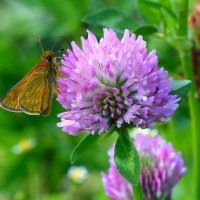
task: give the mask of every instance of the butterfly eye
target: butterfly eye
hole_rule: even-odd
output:
[[[52,56],[51,55],[47,55],[46,57],[47,61],[52,62]]]

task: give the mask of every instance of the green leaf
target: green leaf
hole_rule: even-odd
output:
[[[157,31],[157,29],[153,26],[146,24],[142,18],[138,16],[139,17],[134,18],[134,20],[129,16],[125,14],[119,10],[110,8],[105,8],[107,9],[102,9],[92,13],[88,15],[83,18],[83,22],[90,25],[90,26],[98,28],[101,27],[101,28],[105,27],[112,28],[121,36],[123,35],[124,31],[124,29],[128,29],[132,32],[137,32],[137,34],[150,34]]]
[[[181,98],[186,95],[189,90],[191,86],[191,81],[189,80],[175,80],[171,82],[170,87],[172,88],[172,92],[171,90],[170,94],[175,95],[176,95]]]
[[[157,32],[157,28],[153,26],[149,25],[144,26],[146,25],[138,27],[135,31],[134,31],[136,35],[149,35],[154,33]]]
[[[145,20],[151,24],[158,25],[161,23],[162,19],[161,15],[160,10],[146,4],[141,0],[138,0],[139,9],[142,15],[145,19]]]
[[[88,15],[83,18],[83,22],[84,22],[91,25],[95,26],[108,27],[116,27],[122,22],[124,22],[124,26],[126,26],[128,23],[128,27],[126,28],[129,28],[132,22],[131,18],[127,16],[119,10],[110,8],[105,8],[107,9],[102,9],[92,13]]]
[[[134,185],[136,185],[139,183],[140,167],[139,157],[137,151],[134,146],[132,140],[131,142],[127,134],[125,132],[120,134],[116,143],[115,148],[115,153],[114,158],[116,166],[120,174],[125,178],[131,183]]]
[[[161,10],[159,9],[164,9],[169,15],[175,19],[177,19],[177,17],[175,13],[174,13],[172,9],[171,9],[166,5],[153,1],[145,0],[140,0],[140,3],[146,4],[148,7],[152,7],[153,9],[157,9]]]
[[[101,135],[98,141],[98,145],[99,144],[107,139],[115,132],[117,128],[115,124],[113,124],[110,129],[110,130],[106,132],[103,134],[102,133],[102,137]]]
[[[178,51],[182,50],[183,51],[187,51],[191,49],[193,45],[192,41],[189,40],[185,37],[181,37],[174,34],[170,34],[172,35],[166,35],[165,38],[166,40],[169,44],[170,45]]]
[[[88,150],[96,144],[100,136],[96,132],[94,135],[90,134],[88,135],[76,146],[71,154],[71,155],[70,159],[72,164],[76,162],[81,156],[87,152],[88,152]]]

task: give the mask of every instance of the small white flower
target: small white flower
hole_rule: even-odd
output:
[[[146,128],[147,129],[138,128],[134,128],[133,131],[130,132],[130,136],[131,138],[135,138],[135,137],[138,133],[149,136],[150,137],[158,135],[158,131],[156,129],[152,129]]]
[[[12,148],[12,152],[15,154],[19,154],[30,150],[36,146],[36,140],[34,139],[30,138],[28,139],[24,139],[20,140],[18,144],[15,144]]]
[[[69,178],[75,182],[78,183],[83,183],[88,177],[88,170],[83,166],[73,166],[71,167],[70,167],[67,174],[68,178]]]

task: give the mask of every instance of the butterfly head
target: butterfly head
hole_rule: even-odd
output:
[[[48,50],[44,52],[42,56],[43,59],[50,63],[52,63],[54,55],[54,52],[52,50]]]

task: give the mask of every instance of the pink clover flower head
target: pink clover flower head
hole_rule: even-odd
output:
[[[150,200],[171,199],[172,188],[180,179],[184,175],[186,171],[182,157],[180,153],[175,152],[173,147],[171,143],[167,143],[161,136],[150,136],[139,133],[135,137],[135,141],[134,143],[140,157],[141,169],[140,177],[140,181],[142,188],[145,200]],[[109,150],[110,164],[109,170],[107,174],[103,172],[102,177],[104,188],[108,197],[109,197],[113,200],[129,200],[133,199],[133,195],[132,191],[131,184],[120,175],[116,168],[114,161],[114,146]]]
[[[162,68],[158,69],[158,61],[155,49],[147,54],[146,43],[140,35],[137,39],[135,34],[130,34],[128,30],[125,30],[121,41],[112,29],[103,29],[103,37],[98,41],[96,37],[88,30],[88,39],[81,37],[82,48],[79,48],[75,42],[72,42],[72,50],[67,50],[67,55],[63,54],[62,65],[59,70],[63,76],[57,80],[60,93],[57,99],[60,103],[67,111],[58,115],[62,119],[58,126],[62,127],[63,131],[73,135],[79,134],[83,132],[88,132],[101,134],[110,128],[113,123],[120,127],[125,123],[132,124],[137,127],[145,128],[154,122],[167,121],[177,108],[179,99],[175,96],[169,94],[171,90],[169,85],[172,79],[167,79],[168,73]]]

